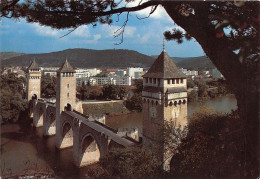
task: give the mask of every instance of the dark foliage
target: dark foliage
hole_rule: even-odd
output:
[[[10,122],[17,121],[21,112],[26,110],[28,105],[27,101],[22,98],[26,96],[24,92],[23,87],[25,83],[25,79],[22,77],[18,78],[16,74],[12,73],[8,73],[7,75],[2,75],[0,79],[0,96],[1,100],[0,101],[0,115],[1,123],[4,122]]]
[[[42,75],[41,82],[41,89],[42,97],[50,98],[51,97],[55,97],[56,95],[56,78],[54,77],[52,77],[48,75]]]
[[[104,85],[102,89],[103,94],[103,98],[106,99],[123,99],[125,98],[127,94],[127,90],[124,86],[120,86],[107,84],[108,85]]]
[[[228,178],[232,177],[239,178],[243,177],[242,170],[242,161],[244,150],[244,145],[242,140],[243,134],[241,127],[242,122],[239,118],[237,113],[233,113],[228,115],[210,113],[206,110],[202,110],[202,111],[194,115],[191,120],[187,137],[182,142],[178,148],[177,154],[173,156],[171,163],[171,172],[173,176],[187,178],[185,177],[202,178]]]
[[[141,93],[135,93],[131,98],[127,99],[126,103],[126,107],[130,110],[132,110],[140,112],[142,111],[142,97]]]
[[[107,177],[132,178],[156,178],[159,176],[163,177],[163,173],[160,169],[160,165],[158,165],[158,162],[155,156],[149,151],[141,149],[137,147],[131,147],[129,148],[119,149],[115,149],[107,154],[100,162],[102,167],[107,171]]]

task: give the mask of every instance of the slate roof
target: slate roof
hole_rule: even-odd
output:
[[[143,77],[158,78],[186,78],[186,75],[185,75],[181,72],[173,61],[164,50],[162,52],[152,65],[148,71]]]
[[[143,89],[143,91],[149,92],[156,93],[162,92],[163,94],[163,87],[159,87],[145,86]],[[173,87],[171,88],[167,88],[167,91],[170,93],[174,93],[187,92],[187,88],[186,90],[185,87]]]
[[[35,58],[31,63],[27,69],[27,71],[32,70],[40,70],[39,66],[38,65],[35,60]]]
[[[58,70],[57,72],[71,72],[75,73],[75,70],[74,69],[70,64],[67,59],[66,60],[63,64]]]

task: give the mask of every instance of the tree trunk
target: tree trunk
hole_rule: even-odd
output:
[[[260,63],[259,58],[256,65],[255,74],[249,76],[245,75],[243,79],[240,79],[241,84],[238,88],[236,85],[236,91],[235,93],[237,101],[238,111],[243,124],[242,129],[244,135],[244,139],[240,139],[244,141],[244,149],[242,158],[244,170],[244,176],[249,177],[257,178],[259,175],[260,153],[259,150],[259,94],[259,71]],[[251,69],[250,74],[255,70]]]

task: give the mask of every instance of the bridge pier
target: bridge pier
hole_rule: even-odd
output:
[[[56,118],[55,114],[56,112],[56,108],[53,106],[47,106],[46,113],[44,116],[43,123],[43,131],[44,129],[43,134],[44,136],[48,136],[55,135],[56,133],[56,121],[55,117]]]

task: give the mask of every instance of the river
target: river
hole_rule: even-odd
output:
[[[84,167],[80,169],[73,165],[73,161],[72,148],[64,149],[59,151],[55,147],[55,136],[43,137],[42,127],[35,128],[31,125],[11,124],[1,125],[1,176],[10,175],[17,173],[23,173],[27,170],[46,171],[54,172],[56,176],[63,178],[83,178],[85,173],[88,169],[88,167]],[[224,96],[198,103],[188,103],[188,117],[203,106],[209,107],[218,112],[227,113],[237,108],[236,104],[236,100],[234,96]],[[116,129],[119,128],[137,128],[140,132],[142,129],[142,113],[134,113],[130,114],[110,117],[107,117],[106,124]]]

